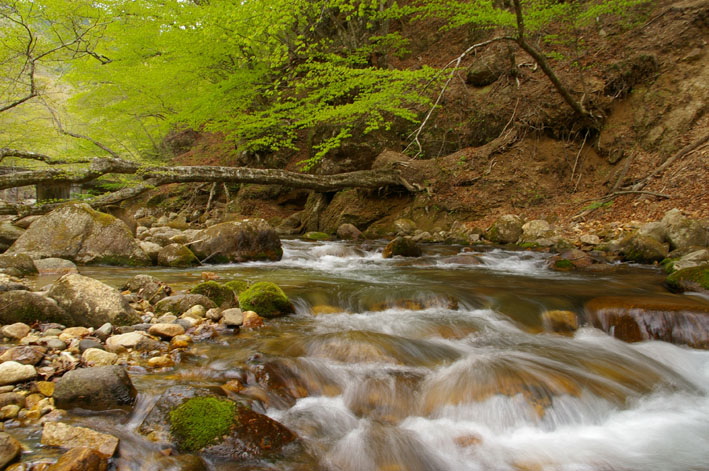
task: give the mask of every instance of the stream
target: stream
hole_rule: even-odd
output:
[[[513,471],[526,470],[583,471],[629,470],[709,471],[709,352],[655,341],[626,344],[594,328],[583,327],[570,337],[547,332],[540,317],[545,310],[571,310],[583,318],[583,304],[594,297],[667,294],[659,269],[623,265],[607,273],[561,273],[546,269],[547,254],[489,249],[471,255],[458,246],[427,246],[421,259],[382,259],[380,244],[359,246],[347,243],[285,240],[283,261],[182,269],[140,269],[85,267],[80,272],[116,287],[140,272],[154,275],[178,290],[196,285],[203,270],[217,272],[221,280],[273,281],[281,286],[296,306],[296,315],[267,321],[267,327],[195,343],[193,350],[175,369],[158,373],[134,367],[130,375],[140,394],[133,409],[100,413],[72,412],[72,420],[120,436],[121,446],[115,469],[140,471],[188,469],[179,458],[163,456],[158,446],[134,432],[161,392],[172,385],[219,386],[237,377],[249,385],[241,394],[252,399],[255,409],[286,425],[300,437],[299,446],[274,459],[207,463],[211,470],[454,471]],[[27,431],[29,441],[38,440],[38,432]]]

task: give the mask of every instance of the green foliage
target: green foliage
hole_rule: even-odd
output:
[[[189,399],[170,412],[171,431],[177,441],[180,448],[187,451],[194,452],[216,442],[218,438],[228,433],[235,421],[236,413],[236,404],[229,400],[212,397],[197,397]]]
[[[593,202],[583,208],[582,211],[591,211],[603,208],[609,208],[613,205],[613,201],[602,202],[604,201],[593,201]]]
[[[239,302],[241,309],[254,311],[262,317],[271,318],[280,316],[294,312],[294,308],[285,294],[280,287],[273,283],[269,282],[258,282],[239,294]]]
[[[690,291],[700,291],[702,290],[709,291],[709,265],[701,265],[703,266],[691,267],[676,271],[668,276],[666,281],[669,286],[674,289]]]
[[[239,294],[248,288],[248,282],[241,280],[233,280],[223,283],[223,286],[229,288],[234,293],[238,295]]]

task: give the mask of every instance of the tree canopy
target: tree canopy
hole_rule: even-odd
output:
[[[312,158],[302,163],[306,169],[346,139],[389,127],[396,122],[410,123],[404,132],[409,132],[422,120],[445,76],[431,67],[394,68],[385,59],[406,52],[407,43],[395,25],[434,18],[442,21],[441,29],[470,28],[517,42],[540,62],[549,57],[558,34],[546,30],[552,20],[577,28],[607,14],[618,15],[644,0],[599,0],[583,2],[544,0],[414,0],[398,4],[390,0],[192,0],[119,0],[97,3],[86,0],[7,0],[0,7],[0,147],[17,147],[84,158],[91,140],[58,139],[57,130],[70,129],[139,160],[160,155],[160,142],[169,129],[189,128],[221,134],[239,152],[268,152],[294,147],[299,138],[319,131]],[[534,40],[519,42],[525,33]],[[451,51],[452,59],[462,51]]]

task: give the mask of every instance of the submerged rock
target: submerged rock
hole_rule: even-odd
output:
[[[259,316],[269,318],[277,317],[293,313],[295,310],[293,305],[283,291],[276,284],[269,282],[258,282],[253,285],[244,291],[239,296],[239,304],[243,310],[256,312]]]
[[[41,439],[41,444],[47,446],[56,446],[64,448],[90,448],[97,451],[102,455],[106,457],[110,457],[114,455],[118,446],[119,439],[112,435],[98,432],[88,428],[71,426],[60,422],[46,422],[43,427]]]
[[[197,242],[192,244],[192,250],[203,262],[216,263],[225,263],[229,262],[236,263],[258,260],[269,260],[276,261],[281,259],[283,252],[280,240],[275,230],[264,219],[248,219],[237,222],[227,222],[215,225],[198,233],[196,237]]]
[[[125,223],[110,215],[96,211],[86,204],[77,204],[62,207],[53,211],[34,222],[26,232],[20,236],[10,248],[7,253],[25,253],[32,254],[40,258],[58,257],[85,264],[132,265],[140,266],[152,264],[150,259],[140,248],[131,231]]]
[[[553,332],[562,333],[574,333],[578,328],[578,320],[576,315],[573,311],[557,310],[551,310],[549,311],[545,311],[542,315],[542,322],[546,329]]]
[[[83,326],[99,328],[106,323],[110,323],[114,325],[128,325],[140,322],[140,317],[123,296],[115,289],[99,281],[77,274],[63,275],[53,284],[48,293],[49,297],[57,301],[58,305],[66,311]]]
[[[118,406],[130,405],[134,402],[137,392],[124,368],[116,365],[77,369],[68,372],[58,380],[55,387],[54,396],[57,406],[62,408],[79,407],[94,409],[106,409]]]
[[[49,467],[47,471],[106,471],[108,468],[108,458],[95,449],[84,447],[77,447],[71,449],[60,457],[57,462]]]
[[[619,339],[629,342],[648,340],[659,340],[705,349],[709,348],[709,304],[683,297],[664,296],[646,297],[624,297],[611,296],[592,299],[584,307],[587,320],[595,327],[599,328]]]

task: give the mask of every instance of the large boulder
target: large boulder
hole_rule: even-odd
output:
[[[709,241],[706,229],[697,221],[686,217],[682,215],[681,211],[676,208],[666,212],[661,222],[665,229],[667,239],[670,243],[670,247],[674,250],[678,249],[683,250],[692,247],[703,247],[708,245]]]
[[[197,242],[192,244],[192,250],[202,262],[216,263],[237,263],[249,261],[264,260],[276,261],[281,259],[283,252],[280,240],[275,230],[264,219],[247,219],[242,221],[221,223],[208,228],[197,234],[196,238]]]
[[[235,307],[237,304],[232,288],[218,283],[214,281],[206,281],[197,285],[189,291],[191,292],[189,293],[202,295],[208,297],[217,306],[224,309]]]
[[[546,220],[533,220],[526,223],[522,226],[522,233],[519,239],[519,243],[536,243],[540,245],[553,245],[553,240],[557,235],[553,227]]]
[[[640,297],[624,296],[608,296],[595,298],[587,302],[584,307],[586,318],[590,324],[601,329],[619,339],[629,342],[649,340],[658,340],[705,349],[709,348],[709,303],[678,296],[644,296]]]
[[[254,311],[260,316],[268,318],[272,318],[294,313],[294,307],[280,287],[273,283],[269,282],[258,282],[239,294],[239,303],[241,308],[246,311]]]
[[[19,276],[34,275],[38,273],[38,271],[32,259],[29,255],[21,253],[16,253],[14,254],[6,254],[0,255],[0,272],[2,272],[14,276]]]
[[[419,257],[422,255],[422,251],[420,247],[413,239],[406,237],[397,237],[387,244],[383,250],[382,255],[383,258],[391,258],[395,256],[412,257]]]
[[[106,409],[118,406],[133,405],[137,392],[124,368],[116,365],[77,369],[68,372],[55,383],[54,397],[57,406],[63,408],[78,407],[94,409]]]
[[[15,225],[8,221],[2,221],[0,224],[0,252],[7,250],[14,242],[22,236],[25,231],[24,229]]]
[[[23,290],[14,290],[0,293],[0,324],[12,324],[17,322],[21,322],[30,325],[37,321],[44,323],[56,323],[68,326],[72,326],[77,325],[73,317],[62,308],[54,299],[48,298],[37,293]]]
[[[106,322],[115,325],[128,325],[140,322],[141,318],[119,291],[99,281],[77,274],[63,275],[50,288],[48,296],[57,301],[58,305],[70,314],[80,326],[100,328]]]
[[[187,246],[177,243],[173,243],[164,247],[158,252],[157,259],[157,265],[176,268],[185,268],[201,264],[199,260],[195,255]]]
[[[52,257],[65,258],[81,264],[98,264],[142,266],[151,264],[151,260],[138,245],[129,228],[120,220],[110,215],[96,211],[86,204],[64,206],[51,212],[33,223],[27,231],[18,238],[7,253],[28,253],[37,258],[47,258]]]
[[[619,251],[623,256],[625,260],[638,263],[648,263],[659,262],[666,258],[669,252],[667,245],[650,236],[638,234],[634,234],[624,238],[620,242]]]
[[[517,242],[523,232],[523,221],[518,215],[503,215],[486,231],[486,238],[492,242],[502,244],[512,244]]]
[[[267,457],[282,450],[285,445],[294,441],[297,437],[284,426],[264,415],[255,412],[246,406],[216,395],[208,390],[191,388],[183,386],[174,386],[163,393],[138,429],[139,432],[150,436],[154,440],[175,443],[180,450],[190,452],[197,452],[203,455],[219,459],[241,460],[251,458]]]

